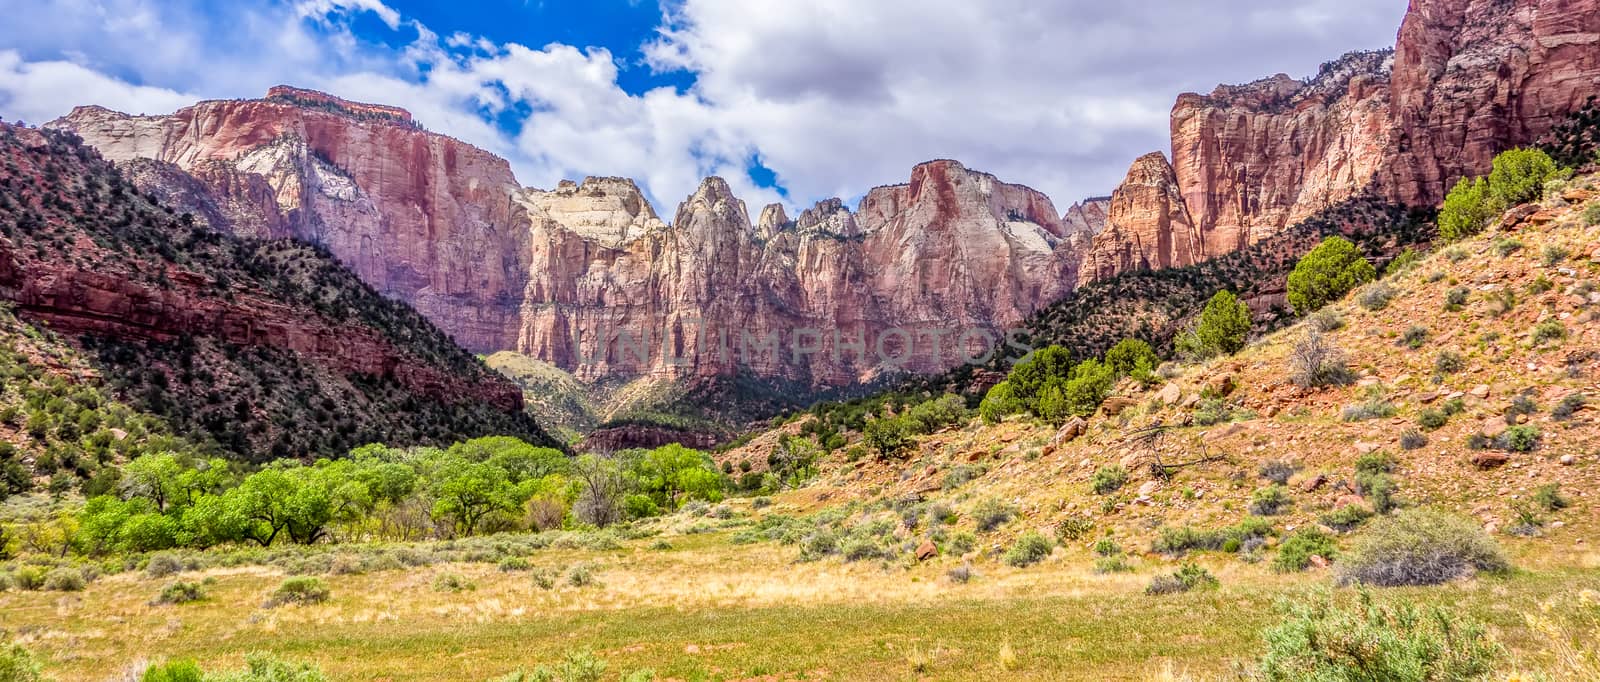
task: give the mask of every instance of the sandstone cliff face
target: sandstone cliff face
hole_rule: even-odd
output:
[[[420,130],[405,111],[289,88],[275,88],[265,100],[204,102],[166,117],[134,117],[88,106],[50,125],[75,132],[128,170],[141,185],[219,229],[250,237],[295,237],[324,246],[381,292],[407,301],[473,351],[516,350],[594,381],[642,376],[705,377],[741,372],[820,385],[848,384],[873,378],[885,370],[933,371],[955,364],[960,333],[972,353],[999,339],[1004,328],[1070,291],[1090,235],[1102,229],[1105,202],[1090,202],[1061,215],[1043,194],[943,160],[917,166],[908,184],[876,188],[853,213],[838,198],[821,202],[791,220],[781,206],[765,207],[753,225],[749,210],[720,179],[710,178],[665,223],[631,180],[595,177],[546,191],[517,187],[506,162],[457,141]]]
[[[711,376],[741,371],[821,385],[840,385],[871,379],[884,369],[880,359],[907,357],[892,369],[929,372],[961,361],[954,348],[960,333],[977,329],[967,341],[998,340],[1005,327],[1067,292],[1075,281],[1078,254],[1049,200],[1035,191],[1004,183],[949,160],[918,165],[909,184],[877,188],[864,198],[859,212],[851,212],[837,198],[820,202],[790,222],[781,207],[767,207],[753,226],[747,208],[720,178],[710,178],[680,206],[670,227],[653,222],[619,242],[544,216],[558,213],[543,205],[534,209],[531,266],[517,351],[573,370],[586,381],[638,375]],[[623,224],[648,215],[648,205],[636,203]]]
[[[1398,37],[1393,80],[1393,120],[1397,157],[1384,169],[1384,190],[1397,201],[1426,204],[1438,202],[1456,180],[1465,175],[1484,173],[1496,152],[1532,142],[1600,91],[1600,2],[1588,0],[1413,0]]]
[[[1600,90],[1600,3],[1593,0],[1412,0],[1393,53],[1355,53],[1330,63],[1314,78],[1302,82],[1281,75],[1243,86],[1222,86],[1208,96],[1182,94],[1172,113],[1172,166],[1192,226],[1173,221],[1157,204],[1112,221],[1087,258],[1085,269],[1091,278],[1103,278],[1131,268],[1185,265],[1193,260],[1164,261],[1163,245],[1191,239],[1183,230],[1197,230],[1200,248],[1189,252],[1204,258],[1242,248],[1368,188],[1395,201],[1417,205],[1435,205],[1459,177],[1486,172],[1495,153],[1532,142]],[[1140,159],[1129,180],[1143,183]],[[1118,194],[1150,196],[1132,185]]]
[[[1104,230],[1108,221],[1107,211],[1110,205],[1110,196],[1090,198],[1069,207],[1062,219],[1064,228],[1069,235],[1080,235],[1091,238]]]
[[[318,93],[278,88],[264,101],[205,101],[169,116],[132,117],[97,107],[80,108],[50,126],[74,132],[113,162],[147,159],[172,164],[208,187],[215,203],[234,205],[221,228],[245,236],[285,234],[323,245],[380,292],[407,301],[474,351],[505,348],[511,341],[525,278],[523,219],[510,198],[519,189],[506,161],[462,142],[418,129],[403,110],[347,102]],[[264,202],[263,181],[271,190],[271,203]]]

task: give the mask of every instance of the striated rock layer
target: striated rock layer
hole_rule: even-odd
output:
[[[959,362],[958,344],[976,354],[1001,339],[1005,328],[1071,290],[1089,237],[1104,227],[1104,199],[1075,206],[1064,218],[1041,193],[942,160],[919,165],[908,184],[874,188],[854,213],[837,199],[822,201],[791,220],[781,206],[766,206],[752,224],[750,211],[719,178],[710,178],[678,208],[669,226],[630,179],[594,177],[547,191],[518,187],[506,162],[474,147],[421,130],[402,109],[349,102],[324,94],[280,86],[261,101],[206,101],[168,116],[130,116],[95,107],[79,108],[50,127],[72,131],[124,167],[145,190],[216,227],[242,236],[293,237],[322,245],[382,293],[408,302],[473,351],[515,350],[592,380],[643,376],[702,377],[743,373],[830,386],[869,381],[885,371],[935,371]]]
[[[1114,197],[1110,225],[1086,256],[1085,270],[1089,278],[1105,278],[1132,269],[1190,264],[1253,244],[1326,207],[1370,189],[1401,204],[1435,205],[1459,177],[1486,172],[1496,152],[1532,142],[1600,91],[1600,3],[1595,0],[1412,0],[1393,51],[1353,53],[1326,65],[1316,77],[1303,81],[1280,75],[1242,86],[1221,86],[1209,95],[1183,94],[1171,112],[1172,178],[1162,178],[1156,160],[1142,157]],[[1175,185],[1183,206],[1174,208],[1168,188],[1152,189],[1151,180]]]

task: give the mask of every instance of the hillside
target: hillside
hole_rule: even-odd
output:
[[[523,412],[519,392],[407,306],[383,298],[318,248],[286,239],[245,239],[223,234],[142,194],[114,167],[67,133],[2,126],[0,137],[0,298],[12,303],[19,318],[49,329],[84,351],[112,393],[135,408],[165,418],[177,432],[202,445],[252,460],[337,454],[367,442],[429,443],[493,433],[544,440],[541,429]]]
[[[1003,501],[1022,522],[1005,527],[1002,538],[1079,519],[1130,548],[1151,548],[1165,528],[1224,528],[1239,523],[1271,477],[1282,477],[1287,500],[1270,523],[1284,529],[1330,523],[1330,514],[1346,506],[1440,507],[1475,519],[1492,533],[1539,536],[1561,560],[1592,566],[1593,552],[1584,542],[1596,531],[1592,494],[1600,480],[1600,468],[1591,445],[1600,434],[1600,416],[1593,408],[1600,369],[1600,253],[1593,253],[1600,240],[1600,177],[1591,174],[1554,187],[1542,204],[1513,208],[1485,234],[1440,247],[1316,314],[1255,340],[1243,352],[1196,365],[1168,364],[1161,373],[1169,380],[1147,389],[1125,380],[1094,416],[1059,428],[1024,418],[987,426],[980,420],[920,438],[905,460],[863,458],[860,448],[845,448],[823,460],[819,482],[795,495],[838,504],[914,500],[919,507],[943,505],[969,518],[985,500]],[[1353,373],[1349,385],[1311,389],[1292,382],[1291,357],[1313,326]],[[1356,466],[1363,458],[1392,458],[1393,489],[1379,501],[1363,487]],[[1538,487],[1556,485],[1574,504],[1555,515],[1526,511]],[[776,440],[767,435],[721,456],[735,465],[765,461]],[[1091,484],[1107,470],[1120,471],[1122,482],[1100,495]]]

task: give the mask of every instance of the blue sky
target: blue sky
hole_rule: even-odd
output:
[[[1131,7],[1089,0],[807,0],[489,0],[461,3],[394,0],[38,0],[13,6],[0,30],[0,116],[42,123],[80,104],[98,104],[131,113],[168,113],[201,98],[257,97],[279,82],[326,90],[345,97],[406,107],[429,128],[467,140],[509,159],[524,185],[543,187],[589,175],[629,176],[639,182],[666,219],[705,175],[723,175],[753,211],[774,200],[797,210],[827,197],[857,198],[872,186],[905,181],[914,163],[948,157],[1047,192],[1062,210],[1079,198],[1111,191],[1137,155],[1169,148],[1167,114],[1177,94],[1284,72],[1301,77],[1346,51],[1391,46],[1406,0],[1148,0]]]

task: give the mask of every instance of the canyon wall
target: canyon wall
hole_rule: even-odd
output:
[[[1088,240],[1105,225],[1106,200],[1084,202],[1062,216],[1045,195],[946,160],[918,165],[907,184],[874,188],[853,213],[838,198],[820,202],[791,221],[780,206],[764,207],[753,224],[750,211],[719,178],[709,178],[664,222],[630,179],[591,178],[547,191],[518,187],[505,161],[454,139],[425,132],[402,109],[350,102],[325,94],[279,86],[261,100],[203,102],[168,116],[129,116],[97,107],[81,107],[49,127],[74,132],[120,165],[143,190],[221,230],[247,238],[293,237],[323,246],[380,292],[410,303],[471,351],[517,350],[593,381],[641,376],[698,377],[745,373],[830,387],[870,380],[886,370],[935,371],[959,362],[957,341],[976,354],[1000,339],[1006,327],[1072,290]]]
[[[1110,225],[1085,258],[1089,278],[1105,278],[1130,269],[1188,264],[1250,245],[1332,204],[1369,189],[1392,200],[1413,205],[1436,205],[1457,178],[1486,172],[1495,153],[1532,142],[1600,91],[1600,3],[1592,0],[1412,0],[1393,51],[1352,53],[1325,65],[1315,77],[1303,81],[1280,75],[1242,86],[1221,86],[1208,95],[1180,95],[1171,117],[1172,169],[1184,211],[1169,206],[1169,192],[1149,190],[1155,160],[1141,158],[1112,202],[1134,208],[1110,217]],[[1186,211],[1191,223],[1172,219]]]

